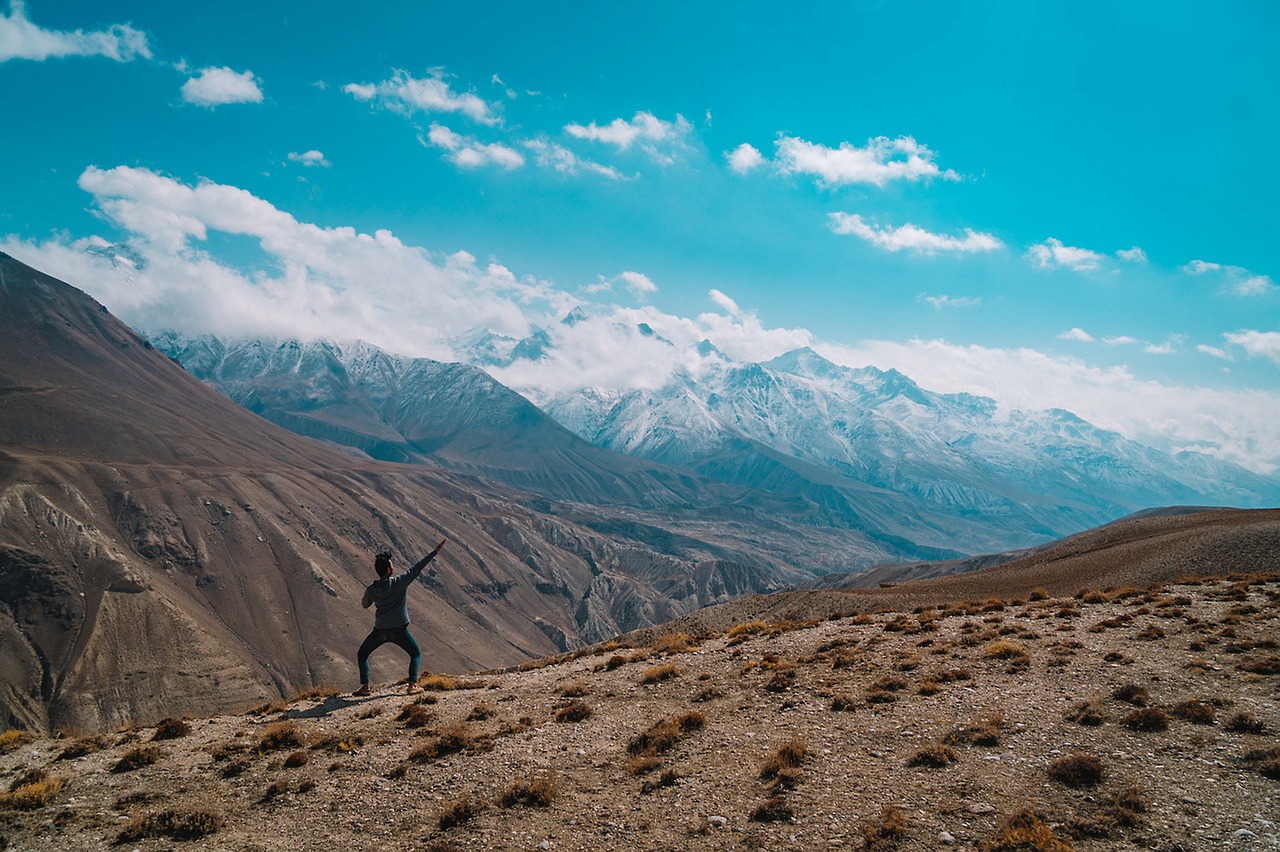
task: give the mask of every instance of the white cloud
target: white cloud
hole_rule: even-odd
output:
[[[1146,264],[1149,262],[1148,257],[1143,249],[1137,246],[1127,250],[1120,250],[1116,252],[1117,257],[1128,262],[1142,264]]]
[[[1232,293],[1239,296],[1259,296],[1269,294],[1277,289],[1273,280],[1267,275],[1254,273],[1243,267],[1208,262],[1196,259],[1179,268],[1186,274],[1195,276],[1211,275]]]
[[[766,160],[758,149],[747,143],[743,143],[732,151],[725,153],[725,157],[729,164],[731,170],[739,174],[745,174],[766,164]]]
[[[1044,243],[1033,245],[1028,249],[1026,256],[1043,268],[1061,267],[1077,271],[1094,271],[1100,268],[1104,256],[1088,249],[1067,246],[1055,238],[1049,238]]]
[[[618,277],[632,293],[637,298],[644,298],[658,291],[658,286],[644,274],[632,271],[624,271]]]
[[[948,308],[956,308],[975,307],[981,304],[981,299],[977,297],[954,297],[946,295],[933,296],[923,293],[917,297],[917,303],[928,303],[937,310]]]
[[[509,170],[522,167],[525,163],[524,157],[514,149],[498,143],[482,143],[473,138],[463,136],[441,125],[433,124],[426,137],[425,144],[446,150],[449,159],[461,168],[477,168],[487,165],[493,164]]]
[[[1176,354],[1177,350],[1174,341],[1166,341],[1165,343],[1159,344],[1150,343],[1144,346],[1143,351],[1145,354],[1156,355],[1169,355]]]
[[[461,113],[477,123],[492,125],[500,123],[495,108],[475,94],[454,92],[441,70],[434,70],[428,78],[416,78],[404,71],[397,71],[387,80],[374,84],[348,84],[343,87],[343,91],[362,101],[376,101],[389,108],[408,113],[419,111],[430,113]]]
[[[831,360],[854,367],[870,365],[900,370],[925,388],[941,392],[964,392],[995,398],[1002,411],[1060,408],[1073,412],[1098,426],[1159,446],[1195,447],[1260,472],[1272,472],[1280,458],[1280,422],[1273,413],[1280,409],[1280,391],[1224,390],[1139,379],[1123,366],[1107,368],[1092,366],[1077,358],[1052,356],[1032,349],[1004,349],[954,344],[939,340],[913,340],[904,342],[869,340],[855,345],[820,344],[813,347]],[[1271,344],[1280,359],[1280,333]]]
[[[236,72],[227,67],[208,67],[203,69],[184,83],[181,89],[184,100],[189,103],[209,107],[237,103],[262,103],[263,95],[259,83],[252,71]]]
[[[126,24],[113,25],[104,30],[87,32],[80,30],[70,32],[42,29],[27,18],[24,0],[11,0],[9,15],[0,14],[0,62],[16,59],[42,61],[51,58],[74,56],[101,56],[120,62],[131,61],[139,57],[148,58],[152,56],[146,34]]]
[[[313,149],[302,153],[294,152],[290,152],[287,156],[288,161],[301,164],[306,167],[322,167],[329,168],[331,165],[322,152]]]
[[[1280,332],[1265,332],[1254,330],[1245,330],[1238,332],[1225,334],[1224,339],[1229,343],[1242,347],[1249,356],[1266,358],[1280,365]]]
[[[1220,359],[1229,361],[1234,360],[1230,354],[1226,350],[1204,344],[1200,344],[1196,348],[1198,352]]]
[[[730,316],[733,317],[740,315],[740,309],[737,303],[727,295],[718,289],[713,289],[709,291],[709,298]]]
[[[1130,336],[1121,335],[1108,337],[1102,339],[1102,344],[1110,346],[1119,346],[1132,345],[1140,342],[1138,339]]]
[[[951,170],[941,170],[935,162],[935,156],[932,151],[909,136],[892,139],[881,137],[870,139],[865,147],[859,148],[844,141],[835,149],[793,137],[781,136],[776,143],[775,168],[783,175],[797,174],[815,177],[819,185],[831,187],[853,184],[869,184],[882,187],[891,181],[902,180],[913,181],[937,177],[949,180],[960,180],[960,175]]]
[[[931,233],[910,223],[895,228],[889,227],[877,228],[865,222],[860,215],[835,212],[829,215],[832,230],[838,234],[854,235],[882,249],[893,252],[907,250],[922,254],[933,254],[941,252],[967,253],[993,251],[1003,247],[1003,243],[991,234],[977,232],[967,227],[963,238]]]
[[[594,122],[588,125],[574,123],[564,126],[564,131],[575,138],[609,144],[624,152],[636,145],[649,156],[663,163],[671,163],[674,159],[673,151],[684,145],[684,140],[693,127],[683,116],[677,115],[674,121],[665,121],[648,112],[640,111],[630,121],[619,118],[602,127]]]
[[[521,143],[534,153],[536,165],[545,168],[551,168],[562,174],[574,175],[584,171],[600,175],[611,180],[624,180],[624,176],[615,168],[581,158],[563,145],[544,139],[530,139]]]
[[[1073,328],[1058,335],[1059,339],[1090,343],[1094,342],[1095,338],[1090,334],[1084,330],[1078,327]]]

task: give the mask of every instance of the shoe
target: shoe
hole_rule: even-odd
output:
[[[414,683],[408,685],[405,691],[405,694],[410,695],[417,694],[423,692],[423,688]]]
[[[359,689],[351,694],[356,697],[371,695],[371,690],[368,684],[362,684]]]

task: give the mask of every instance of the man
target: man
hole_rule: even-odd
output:
[[[407,590],[426,565],[431,562],[445,545],[447,539],[441,541],[434,549],[407,571],[394,576],[391,552],[377,553],[375,560],[375,570],[380,578],[367,587],[362,600],[363,608],[376,605],[375,626],[358,650],[358,664],[361,686],[353,695],[370,695],[368,658],[373,651],[387,642],[396,644],[408,653],[410,658],[407,693],[418,692],[417,681],[421,656],[419,647],[408,629]],[[436,574],[434,567],[427,576]]]

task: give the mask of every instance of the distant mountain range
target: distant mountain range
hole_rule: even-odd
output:
[[[401,358],[361,343],[225,340],[160,333],[150,339],[197,376],[268,419],[297,431],[347,444],[381,458],[427,461],[493,478],[553,499],[642,508],[655,513],[685,513],[695,505],[706,519],[722,518],[729,505],[817,529],[859,531],[872,545],[838,555],[818,546],[803,567],[814,572],[859,570],[879,561],[949,558],[1031,547],[1154,506],[1182,504],[1254,507],[1280,504],[1280,482],[1197,452],[1165,453],[1094,426],[1065,410],[999,412],[991,398],[928,392],[897,371],[839,366],[804,348],[764,363],[735,363],[704,342],[699,353],[706,368],[697,375],[681,374],[657,390],[623,392],[589,387],[542,402],[545,413],[474,366]],[[519,341],[482,332],[457,342],[476,361],[493,367],[547,356],[552,338],[543,332]]]

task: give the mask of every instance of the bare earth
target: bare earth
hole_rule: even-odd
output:
[[[1070,596],[972,600],[917,612],[835,613],[805,622],[746,624],[716,635],[667,634],[630,647],[607,645],[502,672],[425,679],[420,695],[387,684],[369,698],[319,694],[255,712],[189,721],[189,733],[153,742],[159,728],[137,728],[97,738],[27,739],[12,731],[0,741],[0,829],[9,849],[310,849],[963,849],[1280,849],[1280,574],[1181,581],[1141,590],[1130,587]],[[123,758],[150,750],[155,762],[135,768],[120,767]]]

